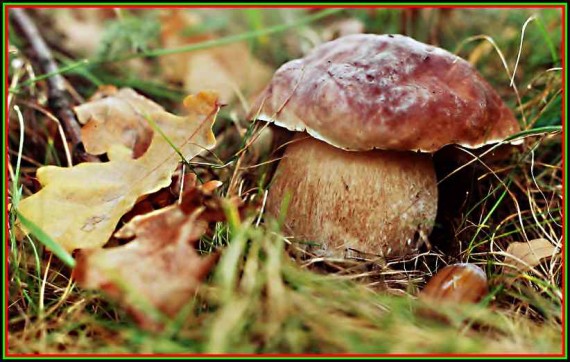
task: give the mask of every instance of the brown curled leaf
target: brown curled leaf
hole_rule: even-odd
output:
[[[162,317],[174,318],[186,304],[190,302],[200,284],[217,260],[218,253],[204,257],[200,256],[194,246],[207,229],[208,223],[204,220],[203,207],[195,209],[188,213],[178,205],[172,205],[145,215],[137,216],[115,233],[116,238],[134,238],[128,244],[114,248],[81,250],[79,254],[74,275],[81,287],[92,289],[100,289],[123,306],[144,329],[157,330],[162,327],[164,321]]]

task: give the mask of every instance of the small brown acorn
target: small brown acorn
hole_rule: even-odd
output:
[[[433,277],[430,280],[419,295],[420,299],[456,303],[477,303],[486,296],[488,292],[487,279],[485,273],[481,268],[474,264],[464,263],[460,263],[447,266],[442,269]]]

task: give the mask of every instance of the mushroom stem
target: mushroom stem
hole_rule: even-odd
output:
[[[437,209],[437,181],[431,156],[418,153],[376,150],[361,152],[344,151],[304,134],[298,134],[287,148],[274,176],[267,200],[267,211],[275,217],[280,213],[283,200],[288,193],[291,197],[285,220],[285,232],[295,236],[297,240],[320,245],[315,249],[320,255],[342,257],[346,250],[350,249],[369,254],[388,256],[401,256],[413,252],[422,236],[428,236],[433,227]]]

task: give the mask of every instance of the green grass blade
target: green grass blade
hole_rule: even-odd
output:
[[[23,82],[18,86],[9,90],[11,92],[16,92],[20,90],[24,87],[35,83],[41,80],[46,79],[50,77],[58,74],[62,74],[73,70],[77,70],[77,68],[83,67],[90,63],[90,60],[84,59],[79,61],[72,63],[64,67],[60,68],[56,71],[51,72],[40,75]]]
[[[499,206],[503,200],[506,195],[508,194],[510,185],[513,179],[509,179],[505,185],[505,189],[498,199],[478,226],[476,231],[471,240],[469,244],[468,251],[469,251],[468,256],[476,245],[474,245],[476,239],[480,232],[485,226],[488,221]]]
[[[540,33],[544,39],[549,50],[554,64],[557,64],[559,61],[555,46],[554,45],[544,24],[541,18],[537,16],[536,20],[536,24],[540,32]]]
[[[181,151],[172,141],[162,130],[158,125],[150,116],[146,115],[144,115],[144,117],[147,121],[153,130],[154,131],[161,135],[163,138],[179,156],[184,163],[189,165],[189,161],[185,158]]]
[[[76,263],[72,256],[64,249],[54,240],[38,226],[30,220],[23,216],[16,208],[16,211],[18,218],[24,227],[30,231],[35,237],[58,257],[64,263],[71,268],[75,267]]]
[[[555,133],[562,132],[562,126],[543,126],[545,127],[533,128],[535,129],[524,130],[506,138],[505,137],[505,141],[509,141],[529,136],[542,135],[548,133]]]

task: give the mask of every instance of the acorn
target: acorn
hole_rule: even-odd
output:
[[[484,271],[476,265],[468,263],[460,263],[447,266],[442,269],[434,276],[433,276],[419,295],[420,299],[445,302],[458,303],[476,303],[483,299],[488,293],[487,279]]]

